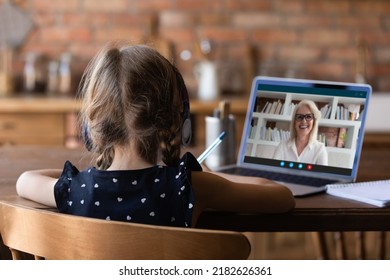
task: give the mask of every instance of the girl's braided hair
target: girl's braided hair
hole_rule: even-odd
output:
[[[174,165],[178,163],[180,155],[183,103],[180,93],[178,74],[182,78],[176,67],[150,46],[142,45],[126,46],[121,47],[116,44],[109,44],[91,61],[83,75],[79,88],[79,93],[83,98],[83,106],[80,116],[81,125],[88,128],[91,145],[91,149],[97,156],[97,168],[106,169],[111,165],[114,155],[114,145],[121,145],[126,146],[130,140],[134,141],[139,154],[143,159],[152,164],[156,164],[159,158],[159,152],[161,152],[161,159],[167,165]]]

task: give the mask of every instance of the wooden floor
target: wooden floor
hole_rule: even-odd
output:
[[[252,245],[252,252],[250,258],[255,259],[282,260],[310,260],[321,259],[312,238],[312,233],[308,232],[292,233],[277,232],[275,233],[246,233],[250,240]],[[366,259],[379,259],[379,253],[380,249],[379,236],[379,232],[365,232],[365,237],[366,241],[365,245]],[[346,241],[347,255],[347,259],[358,259],[357,254],[355,250],[356,246],[356,232],[343,232]],[[328,245],[329,255],[331,259],[338,259],[335,249],[337,245],[336,244],[335,233],[331,232],[326,232],[326,240]],[[386,248],[386,259],[390,259],[390,233],[387,233]]]
[[[250,259],[269,260],[311,260],[320,259],[313,242],[312,237],[312,233],[285,233],[278,232],[274,233],[246,233],[251,242],[252,248]],[[366,259],[378,259],[379,251],[379,243],[378,232],[366,232]],[[355,250],[356,240],[356,233],[352,232],[345,232],[345,238],[347,241],[347,259],[357,259]],[[333,259],[338,259],[334,249],[336,246],[334,237],[334,233],[329,233],[326,234],[328,244],[330,244],[329,250],[330,258]],[[6,247],[0,245],[0,259],[10,259],[11,255]],[[387,233],[388,236],[386,244],[386,259],[390,259],[390,233]]]

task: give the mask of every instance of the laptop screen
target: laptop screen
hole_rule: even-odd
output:
[[[242,138],[238,161],[239,165],[287,173],[307,175],[315,177],[331,177],[336,179],[355,180],[357,173],[357,169],[363,142],[364,125],[371,89],[369,85],[346,83],[266,77],[256,77],[253,82],[247,115]],[[305,150],[299,150],[297,137],[303,133],[310,133],[310,148]],[[298,110],[300,102],[306,103],[306,111]],[[313,110],[317,110],[315,115]]]

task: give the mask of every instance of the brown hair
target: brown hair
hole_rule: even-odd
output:
[[[92,59],[85,71],[79,89],[79,93],[83,98],[83,106],[80,117],[81,123],[88,127],[92,144],[92,150],[97,156],[97,166],[101,169],[106,169],[111,165],[114,155],[114,145],[127,145],[130,140],[134,140],[139,154],[143,159],[152,164],[156,164],[161,150],[162,161],[168,165],[178,164],[180,154],[182,115],[183,106],[177,83],[177,75],[180,75],[169,61],[152,48],[144,45],[124,46],[120,47],[117,43],[111,43]]]

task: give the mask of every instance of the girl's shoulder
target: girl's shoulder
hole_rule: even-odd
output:
[[[181,158],[177,166],[171,166],[169,167],[161,165],[158,165],[143,169],[135,170],[119,170],[115,171],[100,170],[92,166],[86,168],[80,171],[74,164],[69,161],[66,161],[60,178],[65,181],[70,181],[82,178],[83,180],[88,179],[99,178],[99,181],[106,180],[112,181],[112,180],[116,181],[116,178],[151,178],[157,173],[162,173],[169,177],[171,176],[176,177],[180,176],[181,177],[188,175],[192,171],[202,171],[202,167],[192,153],[186,152]]]

